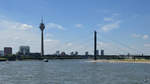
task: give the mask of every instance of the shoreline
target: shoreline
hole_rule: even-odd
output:
[[[66,57],[67,58],[61,57],[59,58],[48,58],[48,60],[53,60],[58,59],[62,60],[66,59],[70,60],[68,59],[87,59],[86,63],[87,62],[99,62],[103,63],[101,62],[106,63],[145,63],[150,64],[150,59],[99,59],[95,60],[90,58],[91,59],[87,58],[77,58],[73,57],[75,58],[69,57],[68,58]],[[4,58],[0,58],[0,61],[13,61],[20,60],[18,61],[29,60],[43,60],[40,58],[41,59],[37,58],[36,59],[34,58],[30,58],[18,59],[14,59]]]
[[[87,62],[93,62],[106,63],[143,63],[150,64],[150,60],[140,59],[134,59],[136,60],[132,59],[126,59],[122,60],[114,59],[109,60],[105,59],[100,59],[96,60],[91,60]]]

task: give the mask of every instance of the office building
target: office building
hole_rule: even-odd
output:
[[[19,53],[23,55],[27,55],[30,54],[30,47],[28,46],[20,46],[19,49]]]
[[[96,55],[99,55],[99,50],[96,50]]]
[[[65,52],[61,52],[61,55],[64,56],[67,54]]]
[[[0,56],[4,56],[4,51],[2,50],[0,50]]]
[[[78,52],[76,50],[74,55],[78,55]]]
[[[70,55],[74,55],[74,52],[71,52]]]
[[[104,50],[101,50],[101,56],[104,56]]]
[[[56,55],[60,55],[60,51],[56,51],[55,55],[56,53]]]
[[[10,55],[12,55],[12,48],[10,47],[4,47],[4,54],[5,56]]]
[[[88,56],[89,54],[87,50],[85,53],[85,56]]]

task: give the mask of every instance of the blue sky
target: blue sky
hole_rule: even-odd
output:
[[[39,28],[40,20],[43,15],[44,19],[44,22],[46,26],[45,33],[45,54],[53,54],[57,50],[64,51],[68,53],[72,51],[79,51],[80,54],[82,54],[86,51],[89,51],[92,55],[93,51],[93,31],[96,30],[98,31],[98,49],[104,49],[106,54],[127,54],[128,52],[132,54],[139,54],[143,53],[146,54],[150,54],[150,27],[150,9],[149,0],[0,0],[0,35],[3,37],[0,37],[1,42],[0,43],[0,49],[2,50],[4,46],[9,46],[13,47],[13,53],[17,52],[20,45],[29,45],[32,52],[40,52],[40,32]]]

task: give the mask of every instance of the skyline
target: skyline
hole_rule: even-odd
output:
[[[135,0],[131,0],[121,1],[120,0],[112,1],[100,0],[102,1],[94,0],[95,1],[84,0],[80,1],[80,0],[73,1],[65,0],[61,1],[57,0],[40,0],[36,1],[24,0],[20,1],[18,0],[8,1],[4,1],[0,0],[1,1],[0,6],[0,33],[1,37],[0,38],[1,42],[0,43],[0,51],[5,47],[9,46],[15,49],[13,53],[17,52],[20,45],[29,45],[32,52],[40,52],[40,31],[39,27],[41,16],[43,16],[44,20],[44,24],[46,25],[45,30],[45,41],[44,39],[45,47],[45,54],[53,54],[56,50],[64,51],[68,53],[72,51],[79,51],[84,54],[85,51],[89,51],[89,53],[93,53],[93,34],[94,30],[98,30],[98,49],[104,49],[106,54],[127,54],[128,52],[132,54],[141,54],[150,55],[150,38],[149,40],[150,32],[149,34],[150,28],[150,24],[147,22],[150,22],[150,14],[149,5],[150,1]]]

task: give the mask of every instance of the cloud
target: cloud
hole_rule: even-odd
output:
[[[140,38],[142,36],[139,34],[132,34],[132,37],[135,38]]]
[[[100,27],[102,26],[102,24],[98,24],[95,26]]]
[[[84,27],[83,26],[83,24],[76,24],[75,27],[80,28]]]
[[[0,20],[0,22],[1,28],[5,29],[9,28],[13,29],[26,30],[32,29],[34,27],[32,25],[20,23],[18,22],[4,20]]]
[[[149,36],[148,35],[144,35],[142,38],[145,40],[149,38]]]
[[[150,47],[150,44],[144,44],[144,47]]]
[[[113,21],[113,18],[111,17],[106,17],[105,16],[104,21]]]
[[[119,16],[121,14],[117,13],[113,13],[112,16],[113,17]]]
[[[74,44],[70,43],[67,43],[67,46],[72,46]]]
[[[24,24],[18,24],[18,26],[17,27],[23,30],[25,30],[33,28],[33,26],[32,25]]]
[[[101,28],[104,32],[106,32],[110,31],[114,29],[116,29],[120,27],[120,21],[116,21],[108,24],[103,25]]]
[[[138,38],[143,39],[145,40],[149,38],[149,35],[144,34],[146,35],[134,34],[130,35],[134,38]]]
[[[54,23],[48,23],[47,26],[49,28],[54,28],[62,30],[65,30],[65,28],[61,25]]]
[[[49,39],[45,39],[44,42],[58,42],[58,40]]]
[[[49,33],[46,33],[45,37],[48,38],[54,37],[54,35]]]
[[[105,24],[103,24],[99,25],[100,29],[104,32],[106,32],[116,29],[120,27],[121,20],[119,20],[117,19],[120,14],[118,13],[112,13],[111,16],[107,17],[104,17],[104,20]]]
[[[111,43],[102,42],[98,42],[97,45],[103,47],[107,47],[111,46]]]
[[[117,13],[113,13],[110,17],[104,17],[104,21],[115,21],[115,17],[116,18],[121,14]]]
[[[34,29],[32,25],[31,25],[19,22],[7,20],[4,20],[0,19],[0,37],[1,35],[0,40],[1,40],[0,42],[1,46],[0,46],[3,50],[3,47],[9,46],[13,48],[13,51],[14,53],[18,51],[19,46],[23,45],[27,45],[32,46],[31,51],[33,48],[33,51],[37,51],[38,47],[37,49],[37,43],[39,40],[39,36],[36,32],[35,30],[34,32],[35,27]]]
[[[97,45],[98,43],[98,47],[99,47],[104,50],[105,50],[106,55],[107,54],[112,54],[110,55],[115,54],[117,55],[120,54],[118,55],[123,54],[128,54],[126,53],[130,50],[125,47],[122,47],[122,46],[116,43],[110,42],[98,42]],[[118,51],[119,51],[119,52],[118,53]]]

